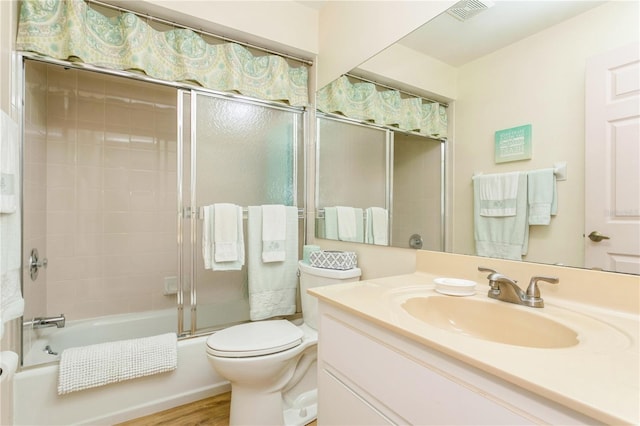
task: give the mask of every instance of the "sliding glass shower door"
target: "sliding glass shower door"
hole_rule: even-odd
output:
[[[225,271],[205,269],[202,252],[203,207],[219,203],[235,204],[243,208],[244,241],[247,241],[246,209],[249,205],[280,204],[295,206],[304,200],[303,145],[304,127],[302,110],[253,101],[237,97],[229,97],[207,93],[183,92],[179,95],[182,112],[182,215],[179,225],[182,237],[183,253],[181,284],[185,315],[185,331],[195,333],[249,320],[249,313],[246,266],[239,269]],[[298,235],[304,235],[302,219]],[[250,255],[251,247],[246,247],[246,256]]]

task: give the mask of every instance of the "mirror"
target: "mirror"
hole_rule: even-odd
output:
[[[319,114],[317,120],[318,146],[316,160],[317,185],[316,200],[316,237],[321,238],[397,247],[442,250],[444,242],[442,230],[442,199],[441,194],[443,179],[442,157],[443,145],[441,141],[414,134],[369,125],[326,114]]]
[[[567,163],[566,180],[557,182],[558,212],[547,226],[530,226],[529,249],[524,261],[584,267],[585,248],[585,170],[584,166],[585,146],[585,62],[592,56],[638,41],[638,2],[592,2],[588,1],[544,2],[499,1],[491,8],[463,22],[444,13],[349,73],[430,98],[449,102],[450,109],[446,183],[446,251],[464,254],[475,254],[472,177],[476,174],[534,170],[552,167],[559,162]],[[494,136],[496,131],[528,124],[532,126],[532,159],[497,164],[494,160]],[[324,181],[319,176],[318,184],[321,189]]]

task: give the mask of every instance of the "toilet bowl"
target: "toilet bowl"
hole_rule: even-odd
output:
[[[230,417],[230,425],[304,425],[315,419],[317,414],[317,383],[316,379],[317,333],[316,327],[317,301],[305,291],[309,288],[358,280],[361,274],[359,268],[343,271],[314,268],[300,261],[299,266],[301,298],[304,322],[298,325],[283,319],[265,320],[236,325],[212,334],[207,340],[207,356],[213,368],[223,377],[230,381],[232,389]]]

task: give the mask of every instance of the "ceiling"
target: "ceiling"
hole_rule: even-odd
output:
[[[579,1],[497,0],[492,7],[484,10],[463,22],[445,12],[402,39],[399,43],[407,47],[453,66],[458,67],[485,55],[559,23],[604,3],[604,1]]]
[[[398,43],[455,67],[458,67],[485,55],[568,19],[606,2],[597,0],[496,0],[492,1],[478,0],[463,0],[452,7],[465,6],[468,1],[472,4],[493,3],[493,6],[462,22],[447,13],[443,13],[402,39]],[[319,10],[329,1],[354,1],[352,0],[297,0],[301,4]]]

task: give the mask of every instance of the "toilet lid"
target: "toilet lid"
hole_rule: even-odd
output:
[[[222,357],[245,357],[265,355],[280,352],[297,346],[302,342],[303,330],[286,320],[267,320],[237,325],[219,331],[211,335],[207,340],[208,353]]]

